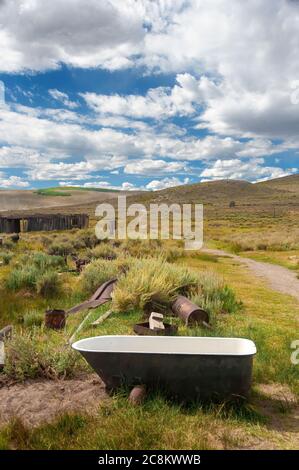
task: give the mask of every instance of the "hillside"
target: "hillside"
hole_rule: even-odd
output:
[[[97,204],[105,200],[109,200],[115,198],[119,192],[108,190],[76,188],[47,188],[39,190],[0,190],[0,212],[7,212],[14,213],[18,211],[54,211],[61,211],[65,209],[67,212],[80,209],[79,208],[92,205],[93,207]],[[121,194],[127,194],[125,191]]]
[[[250,205],[257,206],[266,206],[276,204],[283,205],[296,204],[299,202],[297,198],[294,199],[294,191],[289,188],[294,188],[295,184],[292,179],[290,183],[288,181],[283,185],[280,181],[281,188],[265,184],[253,184],[249,182],[240,180],[220,180],[218,181],[199,183],[174,187],[152,193],[146,193],[139,196],[140,202],[155,202],[184,203],[204,203],[205,205],[222,206],[227,206],[231,201],[235,201],[237,206],[246,206]],[[131,199],[135,199],[133,195]]]
[[[275,189],[287,191],[299,194],[299,174],[294,174],[296,175],[292,175],[284,177],[274,179],[259,183],[255,186],[257,186],[265,188]]]
[[[138,202],[146,205],[150,203],[203,203],[207,209],[217,210],[214,215],[219,217],[219,210],[228,210],[230,203],[234,200],[236,207],[235,211],[262,211],[271,212],[273,208],[292,209],[299,210],[299,175],[290,176],[255,184],[240,180],[221,180],[174,187],[154,192],[146,191],[139,191],[133,192],[77,188],[70,187],[60,188],[49,188],[37,190],[0,190],[0,212],[32,211],[63,212],[69,212],[73,211],[86,212],[92,215],[97,204],[108,200],[115,204],[118,194],[127,195],[129,204],[133,202]]]

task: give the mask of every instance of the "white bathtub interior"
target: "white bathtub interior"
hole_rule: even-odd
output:
[[[256,345],[250,340],[241,338],[197,337],[133,336],[120,336],[100,336],[79,340],[71,346],[77,351],[102,352],[132,353],[151,354],[175,354],[220,355],[231,355],[235,356],[252,355],[256,354]]]

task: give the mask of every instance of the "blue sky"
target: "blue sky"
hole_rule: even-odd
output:
[[[76,185],[91,187],[155,190],[177,185],[225,178],[246,179],[253,182],[298,172],[299,126],[299,64],[294,43],[299,40],[298,22],[299,12],[298,3],[285,0],[274,0],[271,9],[267,1],[241,3],[234,0],[180,0],[173,2],[141,0],[103,1],[55,0],[51,2],[30,0],[9,2],[4,0],[0,4],[0,79],[3,85],[5,100],[0,101],[0,187],[21,189],[53,186]]]

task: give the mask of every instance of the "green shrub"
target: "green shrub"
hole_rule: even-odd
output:
[[[4,265],[9,265],[11,260],[12,260],[13,256],[13,253],[12,253],[8,251],[6,252],[1,252],[0,254],[0,258],[2,261]]]
[[[13,241],[12,240],[8,238],[4,238],[3,241],[2,245],[5,249],[9,250],[13,249],[15,245]]]
[[[95,291],[101,284],[107,281],[112,278],[117,277],[128,268],[129,260],[127,259],[116,260],[112,260],[98,259],[98,260],[91,262],[84,270],[79,279],[81,288],[83,292],[91,293]]]
[[[14,291],[19,290],[23,288],[31,289],[35,289],[36,284],[39,274],[39,270],[34,266],[29,265],[22,268],[16,268],[12,269],[5,281],[5,285],[7,289]]]
[[[182,248],[177,247],[174,247],[170,248],[166,248],[159,250],[159,255],[165,258],[165,260],[169,262],[173,262],[184,255],[184,249]]]
[[[25,327],[40,326],[42,325],[43,319],[43,314],[40,313],[40,312],[33,310],[34,311],[27,312],[23,317],[23,322]]]
[[[236,313],[242,308],[242,304],[237,300],[234,291],[223,283],[222,279],[218,277],[215,273],[210,271],[199,273],[198,278],[198,290],[192,295],[192,301],[199,306],[204,309],[210,314],[212,318],[219,313]]]
[[[101,244],[96,247],[88,252],[88,257],[92,259],[92,258],[97,259],[101,258],[111,260],[116,259],[119,253],[115,247],[114,249],[111,245],[107,244]]]
[[[21,257],[20,262],[21,265],[31,265],[35,266],[38,270],[44,271],[50,268],[58,268],[65,267],[65,260],[63,256],[53,255],[49,255],[45,253],[41,252],[37,252],[30,254],[26,254]]]
[[[57,344],[46,341],[41,341],[37,332],[31,332],[23,335],[18,335],[6,343],[6,361],[4,369],[7,378],[19,381],[22,381],[28,378],[33,378],[44,377],[50,379],[64,378],[73,375],[76,366],[79,360],[79,356],[71,350],[69,346],[62,346],[58,347]]]
[[[97,246],[97,245],[102,242],[96,237],[95,233],[89,232],[80,232],[74,237],[73,244],[74,248],[78,249],[87,248],[91,249]]]
[[[48,249],[48,254],[50,255],[54,255],[66,257],[68,255],[73,253],[74,252],[74,248],[72,244],[69,242],[60,242],[60,243],[55,241],[55,242],[50,245]]]
[[[59,277],[57,273],[53,271],[45,271],[38,279],[36,285],[36,292],[44,297],[52,297],[56,295],[60,292],[61,286],[61,282]]]

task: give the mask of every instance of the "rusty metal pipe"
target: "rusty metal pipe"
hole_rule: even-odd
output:
[[[200,308],[195,304],[193,303],[187,298],[183,296],[178,296],[171,306],[173,313],[179,317],[184,321],[186,326],[205,324],[209,324],[209,317],[208,313],[204,310]]]

